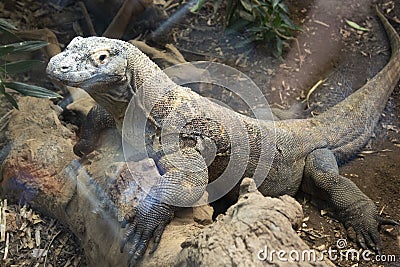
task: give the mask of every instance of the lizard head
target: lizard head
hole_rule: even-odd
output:
[[[117,84],[126,82],[127,60],[126,49],[129,44],[123,41],[101,37],[90,37],[86,38],[80,37],[75,37],[66,48],[64,51],[51,58],[47,67],[47,73],[50,77],[67,85],[79,87],[86,90],[90,90],[93,86],[100,87],[109,84]]]

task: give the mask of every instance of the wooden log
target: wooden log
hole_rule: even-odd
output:
[[[300,226],[303,218],[302,207],[291,197],[286,195],[278,198],[264,197],[256,188],[254,180],[245,177],[240,186],[240,194],[238,202],[227,210],[226,214],[218,217],[216,222],[194,235],[182,245],[183,249],[179,254],[177,266],[263,266],[267,265],[280,266],[328,266],[324,260],[318,260],[320,256],[317,251],[311,250],[301,239],[292,228]],[[301,259],[302,251],[312,251],[310,261]],[[296,256],[297,251],[300,255],[297,260]]]
[[[72,147],[75,142],[75,135],[58,120],[59,111],[49,100],[24,97],[19,102],[20,109],[14,111],[9,124],[8,133],[12,148],[2,165],[1,186],[4,197],[19,202],[23,201],[27,202],[34,208],[60,221],[70,229],[77,237],[85,252],[89,266],[126,266],[128,257],[127,252],[121,253],[119,243],[124,231],[121,227],[121,222],[124,217],[129,217],[141,198],[142,192],[130,175],[125,166],[120,148],[121,141],[114,129],[104,133],[98,150],[92,153],[85,159],[79,159],[72,153]],[[150,256],[146,255],[143,261],[143,265],[150,266],[159,266],[161,261],[165,264],[172,263],[180,249],[180,245],[195,229],[199,229],[200,224],[194,223],[191,210],[180,214],[166,229],[163,240],[160,244],[160,249]],[[136,163],[132,163],[137,180],[150,175],[157,175],[152,160]]]
[[[131,20],[135,20],[147,7],[153,4],[153,0],[125,0],[119,10],[110,24],[102,35],[104,37],[120,39],[123,35],[128,25]]]

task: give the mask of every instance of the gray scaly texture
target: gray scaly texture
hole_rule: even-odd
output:
[[[360,89],[340,103],[315,118],[274,121],[259,121],[231,111],[171,81],[156,64],[134,46],[126,42],[99,37],[76,37],[63,52],[51,58],[46,71],[52,78],[68,85],[80,87],[87,91],[104,110],[111,114],[115,121],[117,128],[121,129],[126,109],[132,98],[135,103],[135,111],[146,117],[145,141],[148,154],[155,160],[161,177],[151,189],[150,193],[139,206],[122,243],[122,249],[129,242],[131,255],[129,265],[134,265],[146,251],[149,241],[154,237],[154,252],[165,227],[173,217],[176,203],[186,206],[193,204],[201,197],[208,183],[218,177],[233,159],[236,166],[246,166],[242,176],[251,177],[259,166],[264,164],[259,159],[272,158],[265,180],[258,187],[262,194],[268,196],[293,195],[300,189],[325,201],[342,222],[356,231],[358,243],[364,248],[370,247],[378,252],[381,244],[378,228],[383,224],[397,224],[397,222],[381,218],[378,214],[374,204],[353,182],[339,174],[337,164],[359,152],[370,138],[391,93],[400,77],[400,37],[382,14],[377,12],[388,34],[392,50],[392,57],[386,66]],[[91,148],[79,149],[81,153],[90,152]],[[264,142],[268,144],[266,149],[261,149]],[[97,120],[93,115],[93,124]],[[178,137],[178,144],[173,141]]]

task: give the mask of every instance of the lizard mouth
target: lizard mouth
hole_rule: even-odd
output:
[[[50,74],[50,77],[55,80],[65,85],[75,87],[80,87],[83,89],[91,87],[94,85],[98,85],[105,84],[114,83],[121,80],[121,77],[117,75],[110,75],[106,76],[102,75],[95,75],[87,77],[83,74],[76,73],[68,75],[67,76],[64,72],[63,77],[59,77],[58,75]],[[79,79],[75,78],[79,77]]]

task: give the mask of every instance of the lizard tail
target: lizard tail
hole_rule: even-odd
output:
[[[391,94],[400,78],[400,37],[396,31],[383,14],[376,7],[376,12],[382,23],[389,39],[391,48],[391,57],[387,65],[372,78],[363,86],[344,100],[331,108],[324,113],[314,118],[316,124],[321,130],[321,135],[324,136],[328,146],[334,151],[336,156],[340,158],[347,158],[347,155],[352,155],[364,146],[370,138]]]
[[[392,52],[392,57],[396,56],[394,55],[400,52],[400,38],[396,31],[379,9],[378,6],[375,6],[377,14],[381,21],[389,39]]]

